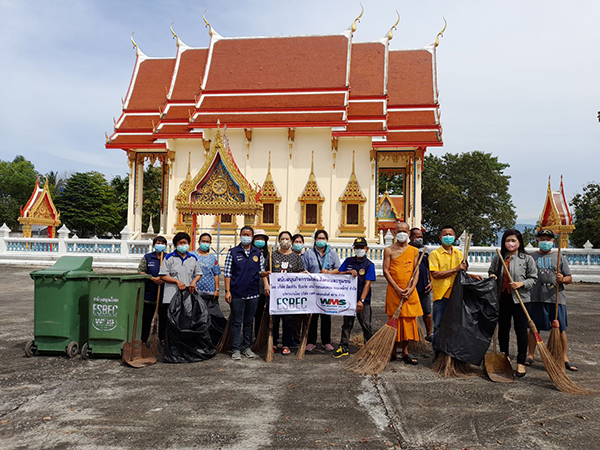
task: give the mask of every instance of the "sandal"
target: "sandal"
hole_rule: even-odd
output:
[[[416,365],[418,365],[418,359],[409,353],[410,354],[403,355],[402,360],[403,360],[405,364]]]
[[[287,355],[291,353],[290,349],[289,348],[284,346],[282,350],[282,354],[285,355]]]
[[[528,357],[527,357],[524,364],[525,366],[529,366],[528,367],[533,365],[534,361],[532,358]]]
[[[579,370],[578,367],[577,367],[569,361],[567,361],[566,363],[565,361],[565,366],[566,370],[573,371],[577,371]]]

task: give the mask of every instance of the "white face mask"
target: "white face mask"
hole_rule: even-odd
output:
[[[356,257],[361,258],[365,256],[366,254],[366,249],[355,249],[354,252]]]
[[[403,243],[407,241],[409,237],[409,234],[405,232],[398,232],[396,236],[396,238],[399,243]]]
[[[288,249],[291,247],[291,243],[289,239],[284,239],[280,240],[280,247],[284,249]]]

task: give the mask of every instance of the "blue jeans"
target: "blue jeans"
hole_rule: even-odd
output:
[[[435,339],[448,303],[449,299],[443,298],[433,302],[433,306],[432,310],[434,329],[433,334],[432,343],[435,342]]]
[[[230,328],[232,339],[232,351],[241,351],[250,347],[252,342],[252,336],[253,322],[259,298],[250,299],[232,298],[230,305],[231,311],[231,319]],[[242,331],[242,323],[243,325],[243,334]]]

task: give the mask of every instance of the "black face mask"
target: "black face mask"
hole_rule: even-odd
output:
[[[423,239],[421,238],[417,238],[410,244],[417,248],[422,248],[424,246],[423,243]]]

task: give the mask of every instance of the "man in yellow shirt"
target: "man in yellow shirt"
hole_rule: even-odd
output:
[[[431,252],[429,256],[429,266],[433,291],[433,318],[434,326],[433,341],[438,330],[448,302],[456,276],[461,271],[467,269],[467,265],[460,250],[453,247],[456,237],[455,229],[451,226],[444,226],[441,231],[439,236],[442,246]],[[482,277],[477,275],[469,275],[475,279],[482,279]]]

